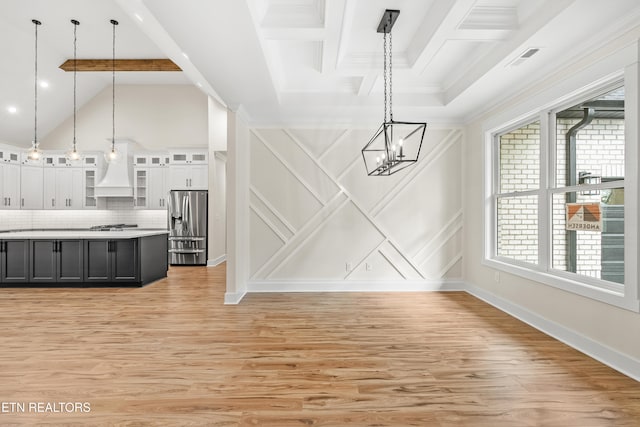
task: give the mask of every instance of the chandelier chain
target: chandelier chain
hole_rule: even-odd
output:
[[[386,122],[388,117],[387,112],[388,103],[387,94],[388,91],[387,86],[387,48],[388,50],[387,43],[388,39],[387,38],[387,33],[385,32],[383,37],[384,41],[383,45],[384,51],[384,63],[383,67],[384,89],[384,122]]]
[[[389,91],[389,109],[390,121],[394,122],[393,121],[392,98],[393,91],[392,88],[392,77],[393,79],[392,71],[393,67],[392,66],[392,53],[393,49],[392,44],[392,32],[390,28],[389,35]],[[391,18],[388,19],[391,21]],[[391,22],[388,23],[391,25]]]

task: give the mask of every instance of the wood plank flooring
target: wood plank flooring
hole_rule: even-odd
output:
[[[250,294],[237,306],[223,306],[224,268],[171,268],[168,278],[143,288],[121,289],[0,289],[0,425],[239,426],[564,426],[640,426],[640,384],[554,340],[465,293],[432,293]],[[90,412],[29,412],[28,403],[89,402]],[[27,405],[24,412],[8,410],[11,401]]]

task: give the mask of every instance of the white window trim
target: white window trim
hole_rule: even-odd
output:
[[[639,123],[640,119],[640,69],[636,53],[633,63],[625,66],[623,72],[613,72],[607,77],[589,86],[533,110],[485,131],[485,185],[484,222],[485,228],[483,265],[576,294],[636,312],[640,312],[638,273],[638,216],[640,151],[638,147],[640,139]],[[571,191],[574,187],[555,188],[555,168],[548,167],[555,164],[555,140],[554,129],[550,124],[555,112],[588,98],[590,94],[599,93],[624,81],[625,91],[625,226],[625,284],[623,285],[553,269],[551,259],[551,221],[550,208],[552,193]],[[520,195],[538,194],[538,242],[539,246],[538,261],[536,265],[497,256],[497,212],[499,151],[496,147],[496,135],[536,120],[540,120],[540,189],[516,193]],[[609,189],[615,183],[603,183],[596,186]]]

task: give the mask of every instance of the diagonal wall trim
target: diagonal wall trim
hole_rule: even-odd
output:
[[[344,278],[345,280],[349,278],[372,254],[380,249],[381,246],[388,241],[384,237],[380,244],[375,247],[369,252],[352,268],[350,272],[346,274]],[[393,268],[395,268],[392,263]]]
[[[440,278],[444,278],[447,273],[456,263],[462,259],[462,252],[458,252],[438,273],[437,277]]]
[[[359,154],[350,162],[347,165],[343,171],[339,173],[337,177],[335,178],[336,182],[337,182],[341,181],[348,172],[356,165],[360,162],[362,158]]]
[[[289,245],[290,249],[287,254],[276,266],[271,269],[267,275],[267,278],[273,274],[278,268],[290,260],[304,245],[307,241],[317,234],[324,224],[327,222],[349,202],[349,199],[345,198],[344,200],[336,204],[335,209],[330,209],[334,205],[330,203],[321,210],[321,212],[326,212],[324,217],[319,216],[312,218],[313,219],[304,225],[313,224],[313,226],[308,228],[308,233],[299,233],[294,237],[300,237],[300,239],[296,239],[295,245]],[[336,197],[331,201],[340,199]],[[338,193],[338,197],[343,193]],[[317,218],[317,222],[312,220]]]
[[[387,240],[408,264],[417,272],[420,277],[424,278],[424,274],[420,270],[412,261],[409,256],[402,251],[399,246],[391,238],[389,233],[354,199],[349,191],[339,184],[338,180],[315,158],[308,151],[291,133],[285,130],[289,136],[298,146],[302,150],[310,157],[317,166],[319,168],[337,185],[353,204],[365,217]],[[352,165],[347,168],[347,170],[351,168],[355,162],[353,162]]]
[[[295,234],[296,230],[294,226],[262,195],[254,186],[250,185],[250,190],[257,200],[265,206],[273,215],[277,220],[281,222],[286,229],[293,234]]]
[[[426,277],[417,265],[411,261],[405,253],[393,242],[388,238],[387,242],[390,247],[395,251],[410,268],[409,271],[403,269],[402,276],[410,280],[411,274],[408,272],[412,270],[422,279],[426,279]],[[387,252],[388,249],[383,247],[380,251],[383,256],[393,264],[398,271],[402,270],[400,264],[397,260],[392,262],[392,257],[389,252]]]
[[[322,161],[327,154],[332,151],[334,147],[335,147],[342,141],[350,134],[350,130],[347,129],[332,142],[323,152],[318,158],[319,161]],[[293,140],[296,140],[289,132],[285,130]]]
[[[462,132],[457,129],[452,129],[446,137],[439,142],[434,149],[420,159],[417,165],[414,166],[409,173],[405,174],[401,180],[397,185],[398,191],[389,192],[382,197],[371,209],[371,214],[374,218],[395,199],[399,195],[409,187],[407,184],[414,180],[419,174],[427,170],[428,165],[439,158],[451,148],[462,136]]]
[[[379,248],[381,249],[378,251],[383,258],[386,259],[389,264],[406,280],[407,278],[406,274],[401,271],[397,266],[395,262],[386,254],[383,248]]]
[[[284,165],[287,170],[304,186],[322,206],[326,206],[326,202],[322,200],[322,197],[312,187],[308,182],[297,174],[295,170],[274,148],[254,129],[252,131],[253,135],[257,137],[264,145],[275,157],[280,163]],[[311,155],[310,157],[315,163],[315,160]],[[305,149],[305,154],[309,155],[308,154]]]
[[[349,200],[341,191],[328,202],[326,206],[320,209],[307,223],[303,225],[289,241],[281,248],[259,269],[253,274],[252,278],[263,277],[267,276],[284,263],[291,256],[293,251],[297,251],[299,248],[310,236],[314,232],[323,224],[338,210]]]
[[[436,235],[418,250],[412,258],[417,264],[421,264],[431,257],[435,252],[441,248],[463,228],[462,215],[462,210],[459,210],[448,223],[444,225]]]
[[[276,226],[264,215],[257,209],[252,205],[250,205],[250,208],[263,222],[285,245],[288,240],[286,236],[284,236]]]

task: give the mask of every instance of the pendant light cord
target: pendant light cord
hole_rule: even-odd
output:
[[[38,101],[38,26],[42,24],[40,21],[33,19],[32,22],[35,28],[35,49],[34,72],[34,130],[34,135],[33,146],[35,150],[38,146],[37,131],[37,123]]]
[[[116,25],[118,25],[118,21],[112,19],[110,21],[112,25],[112,151],[116,150],[115,149],[115,37],[115,33]]]
[[[76,103],[77,91],[76,87],[77,85],[77,27],[80,23],[76,20],[71,20],[74,26],[74,63],[73,86],[73,152],[76,152],[76,119],[77,101]]]

